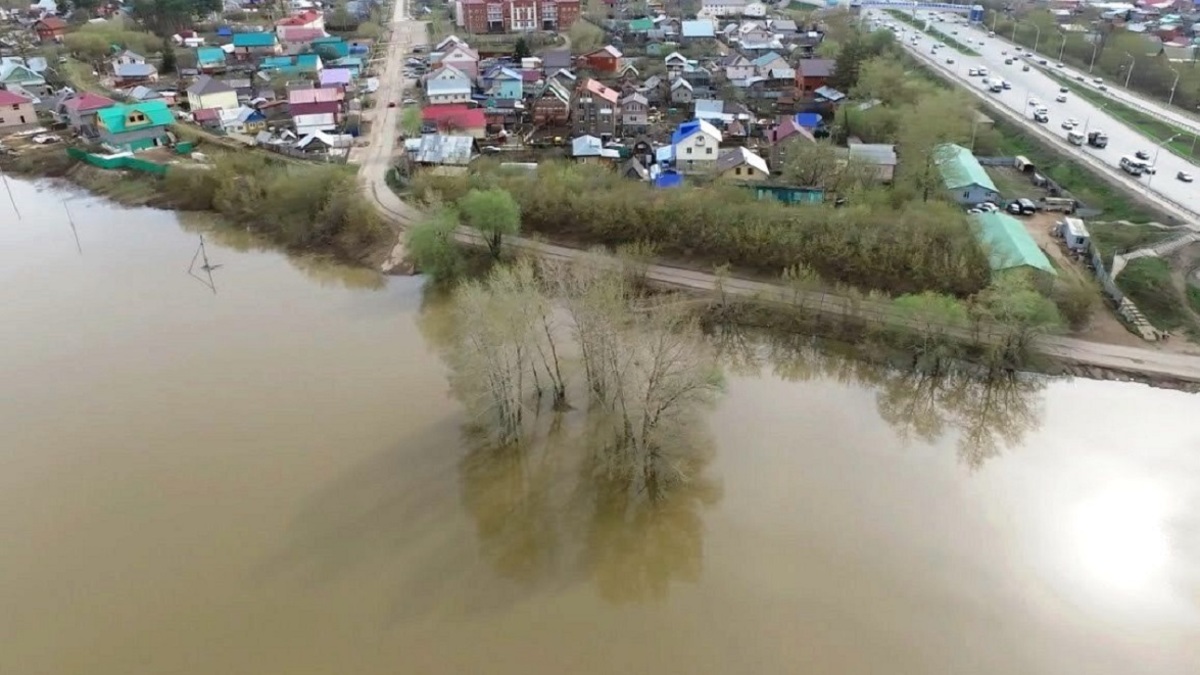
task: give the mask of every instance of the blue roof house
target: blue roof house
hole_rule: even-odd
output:
[[[197,48],[197,68],[202,72],[216,70],[224,68],[226,64],[226,55],[223,49],[219,47],[206,46]]]
[[[330,62],[328,65],[331,67],[342,68],[349,70],[355,79],[361,76],[364,61],[363,58],[356,56],[346,56]]]
[[[696,20],[685,20],[681,22],[681,35],[684,40],[695,39],[711,39],[715,38],[715,26],[712,20],[706,19],[698,19]]]
[[[490,95],[500,99],[513,100],[521,100],[523,96],[523,79],[521,74],[509,68],[505,67],[500,69],[494,76],[489,90]]]
[[[671,142],[676,169],[684,173],[705,173],[714,170],[719,154],[719,147],[723,137],[722,132],[706,120],[696,119],[681,124],[672,134]]]
[[[319,54],[323,51],[328,51],[334,53],[338,59],[349,56],[350,52],[350,45],[342,38],[335,35],[313,39],[310,43],[312,51]]]

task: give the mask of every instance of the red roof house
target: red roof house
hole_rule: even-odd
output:
[[[459,132],[478,138],[484,138],[486,134],[486,114],[482,108],[471,108],[462,104],[428,106],[422,110],[422,118],[424,122],[435,125],[440,132]]]
[[[41,42],[60,41],[62,37],[67,32],[67,22],[56,16],[47,16],[33,23],[32,27]]]
[[[585,55],[582,57],[588,68],[598,73],[616,73],[619,67],[622,54],[616,47],[610,45]]]

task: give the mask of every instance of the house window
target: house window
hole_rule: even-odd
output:
[[[688,147],[685,153],[689,155],[692,154],[692,148]]]
[[[736,167],[735,170],[735,175],[740,175],[742,174],[742,170],[741,167]]]
[[[15,111],[20,109],[19,108],[20,104],[13,104],[11,107],[11,109]]]
[[[487,20],[490,22],[498,22],[502,21],[502,8],[500,4],[489,4],[487,7]]]
[[[706,148],[706,153],[707,155],[711,155],[713,154],[713,150],[710,146],[709,148]]]
[[[964,191],[963,196],[964,199],[968,199],[970,198],[970,194],[969,191]]]

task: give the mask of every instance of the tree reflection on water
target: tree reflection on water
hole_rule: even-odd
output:
[[[677,453],[685,479],[651,487],[634,476],[608,471],[589,440],[586,413],[571,413],[573,424],[551,424],[532,440],[499,448],[480,443],[460,461],[463,502],[474,519],[482,556],[503,577],[531,586],[590,579],[600,596],[616,604],[666,599],[673,582],[697,582],[701,576],[704,531],[701,509],[714,505],[722,495],[720,485],[705,472],[712,455],[709,439],[693,439],[688,452]]]
[[[729,369],[742,375],[755,375],[767,370],[784,379],[795,381],[827,379],[876,389],[877,411],[901,439],[934,442],[949,432],[958,432],[958,456],[973,471],[1039,427],[1046,378],[1028,373],[980,373],[962,364],[941,364],[933,371],[912,367],[911,363],[893,367],[863,359],[839,355],[831,346],[806,336],[720,326],[710,334]]]

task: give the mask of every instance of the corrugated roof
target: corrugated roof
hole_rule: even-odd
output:
[[[472,156],[474,140],[471,136],[455,136],[440,134],[427,134],[421,138],[412,158],[419,163],[463,166],[468,164]]]
[[[954,144],[944,144],[934,149],[934,160],[942,176],[946,187],[953,190],[976,185],[984,187],[993,191],[999,192],[984,168],[969,150]]]
[[[260,48],[276,46],[276,38],[274,33],[266,32],[258,32],[256,33],[234,33],[232,42],[235,47],[252,48],[258,47]]]
[[[988,252],[990,269],[998,271],[1020,267],[1030,267],[1056,275],[1054,268],[1022,223],[1004,213],[992,213],[974,214],[976,234]]]
[[[849,146],[849,157],[872,165],[885,166],[896,166],[898,162],[894,144],[874,144],[852,143]]]
[[[223,82],[208,75],[202,75],[186,90],[188,94],[193,94],[199,96],[227,92],[234,92],[233,88]]]
[[[173,117],[165,102],[161,100],[154,100],[131,104],[119,105],[99,110],[97,114],[98,118],[111,133],[120,133],[126,130],[125,123],[130,113],[141,112],[153,126],[167,126],[173,123]]]
[[[594,79],[589,78],[583,85],[584,90],[612,103],[616,103],[619,98],[619,92],[606,86],[602,83]]]
[[[737,147],[722,152],[717,161],[716,166],[717,173],[722,173],[739,165],[747,165],[765,174],[769,174],[769,167],[764,159],[751,151],[743,147]]]
[[[715,37],[715,28],[712,20],[702,19],[696,20],[686,20],[682,21],[680,30],[683,37],[692,38],[707,38]]]

